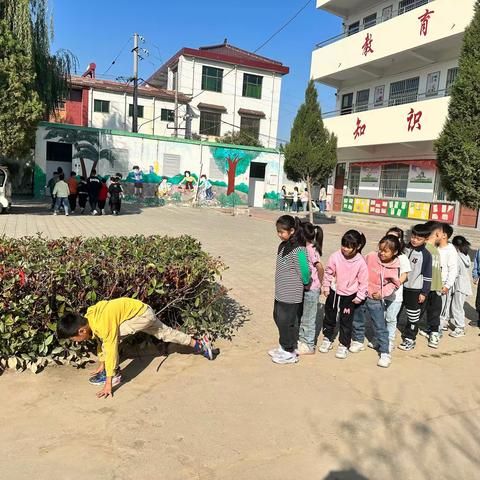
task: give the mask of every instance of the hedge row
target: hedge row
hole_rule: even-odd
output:
[[[77,344],[67,341],[59,341],[55,335],[57,318],[68,311],[84,313],[87,308],[98,301],[126,296],[140,299],[152,306],[166,324],[194,334],[207,332],[214,337],[230,336],[235,326],[235,318],[227,318],[227,290],[217,282],[226,265],[202,250],[199,242],[188,236],[176,238],[154,236],[150,237],[134,236],[135,237],[71,238],[48,240],[38,236],[19,239],[0,238],[0,371],[8,367],[22,370],[28,368],[35,372],[52,362],[81,365],[89,360],[92,344]]]

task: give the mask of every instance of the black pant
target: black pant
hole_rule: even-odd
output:
[[[414,341],[417,336],[419,328],[419,323],[421,315],[422,309],[422,304],[419,303],[419,297],[421,293],[421,290],[411,289],[404,288],[403,297],[403,304],[405,308],[407,316],[407,323],[403,335],[404,338],[410,339]]]
[[[323,335],[333,343],[335,336],[335,330],[337,319],[339,320],[339,339],[341,344],[348,348],[350,347],[352,335],[352,328],[354,313],[357,306],[352,302],[356,298],[356,294],[345,296],[337,295],[332,289],[325,303],[325,313],[323,327]]]
[[[292,304],[276,301],[275,299],[274,306],[273,316],[279,332],[279,343],[284,350],[288,352],[292,352],[297,348],[298,342],[299,326],[303,311],[303,303],[297,304]]]
[[[78,199],[79,207],[83,209],[86,207],[87,199],[88,199],[88,195],[78,195]]]
[[[89,201],[90,207],[92,212],[97,209],[98,200],[98,196],[90,195],[89,196]]]
[[[77,194],[70,194],[68,197],[68,198],[70,209],[72,212],[75,211],[77,202]]]
[[[120,213],[121,207],[121,199],[119,198],[112,197],[110,200],[110,208],[113,214],[113,212],[115,212]]]
[[[431,291],[428,296],[426,300],[422,306],[422,316],[425,315],[427,322],[427,327],[430,332],[434,332],[438,333],[440,324],[440,317],[442,310],[442,297],[436,291]]]
[[[106,199],[104,200],[98,200],[98,206],[100,210],[103,210],[105,208],[106,200]]]

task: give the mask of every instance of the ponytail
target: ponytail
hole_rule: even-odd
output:
[[[366,244],[366,238],[364,234],[355,230],[348,230],[343,236],[341,241],[341,245],[345,247],[355,249],[357,253],[361,253]]]
[[[323,237],[324,239],[323,229],[319,226],[315,226],[309,222],[307,222],[302,224],[303,233],[305,240],[313,244],[320,256],[322,256],[323,246]]]

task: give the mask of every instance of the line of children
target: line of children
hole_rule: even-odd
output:
[[[421,333],[428,338],[428,347],[438,348],[442,331],[452,326],[451,338],[465,336],[465,319],[464,306],[466,298],[472,291],[469,276],[470,260],[468,255],[470,244],[464,237],[456,237],[449,243],[453,230],[449,225],[432,221],[412,227],[409,245],[405,247],[403,231],[397,227],[390,228],[378,244],[378,249],[363,257],[362,251],[366,243],[365,235],[355,230],[350,230],[343,235],[340,249],[330,256],[324,272],[320,259],[322,251],[323,235],[322,229],[285,214],[277,220],[277,233],[281,240],[277,255],[274,318],[279,331],[280,345],[268,352],[275,364],[296,363],[301,355],[310,355],[315,352],[316,320],[320,287],[326,298],[323,325],[323,340],[319,348],[320,353],[328,353],[333,347],[337,325],[339,330],[339,344],[335,356],[340,359],[347,358],[348,352],[357,353],[365,350],[365,327],[368,317],[372,320],[373,338],[368,346],[377,350],[379,357],[377,365],[386,369],[391,363],[391,354],[395,346],[397,321],[403,306],[407,321],[399,348],[406,351],[414,349],[421,320],[425,316],[427,327]],[[478,283],[480,276],[480,254],[477,254],[473,277]]]

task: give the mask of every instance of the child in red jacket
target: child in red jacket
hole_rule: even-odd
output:
[[[394,235],[387,235],[379,241],[378,252],[370,252],[365,258],[368,270],[368,294],[366,300],[355,312],[353,332],[353,341],[350,351],[358,352],[364,349],[363,345],[365,334],[365,326],[367,313],[371,316],[375,339],[371,344],[377,350],[380,356],[377,365],[384,368],[388,368],[391,362],[391,357],[389,351],[389,336],[385,317],[386,307],[384,299],[390,296],[400,286],[399,273],[400,264],[398,257],[401,250],[400,240]]]
[[[98,206],[101,214],[104,215],[106,214],[105,209],[106,201],[108,197],[108,188],[106,184],[106,180],[104,177],[101,181],[101,186],[98,198]]]

